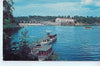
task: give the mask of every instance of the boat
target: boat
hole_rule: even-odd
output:
[[[53,52],[52,45],[44,45],[46,46],[41,46],[43,47],[39,48],[38,59],[40,61],[44,61],[44,60],[49,58],[49,57]]]
[[[41,40],[40,38],[40,42],[39,40],[41,46],[47,45],[50,44],[50,38],[47,36],[43,37]]]
[[[57,39],[57,34],[52,35],[49,33],[46,34],[48,35],[44,38],[42,38],[42,41],[40,43],[41,47],[39,48],[38,59],[40,61],[42,61],[48,59],[49,57],[53,52],[52,45]]]
[[[50,39],[50,44],[53,44],[57,39],[57,34],[51,35],[49,33],[47,34]]]
[[[92,27],[84,27],[84,29],[92,29]]]
[[[47,33],[47,35],[39,41],[41,45],[49,45],[54,43],[57,39],[57,34],[51,35],[53,34]]]
[[[30,55],[34,57],[37,57],[39,61],[42,61],[48,59],[49,57],[53,52],[52,45],[57,39],[57,34],[52,35],[49,33],[47,33],[47,34],[44,38],[40,39],[38,44],[33,44],[36,46],[30,46],[32,50],[31,49]]]

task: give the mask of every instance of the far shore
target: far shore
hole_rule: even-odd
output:
[[[81,24],[76,25],[78,24],[72,25],[61,25],[54,23],[48,23],[50,24],[46,23],[48,24],[42,23],[19,23],[18,27],[19,26],[20,27],[33,26],[100,26],[100,25],[96,25],[88,24],[82,24],[80,25]]]

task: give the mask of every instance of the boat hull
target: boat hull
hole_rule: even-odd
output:
[[[38,56],[38,60],[41,61],[43,61],[49,58],[50,56],[51,54],[52,56],[53,50],[51,53],[46,56]]]

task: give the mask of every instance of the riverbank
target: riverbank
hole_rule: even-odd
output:
[[[84,23],[80,23],[78,22],[74,24],[61,23],[56,22],[44,21],[45,22],[35,23],[19,23],[20,28],[21,27],[32,26],[39,26],[43,25],[48,26],[100,26],[100,24],[98,23],[90,24]]]
[[[11,44],[10,44],[12,39],[11,36],[17,32],[18,32],[19,29],[21,29],[21,27],[18,27],[14,25],[4,25],[3,28],[3,60],[6,60],[13,59],[11,51]]]

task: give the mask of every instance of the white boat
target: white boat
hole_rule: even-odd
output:
[[[42,60],[48,59],[48,58],[53,52],[52,45],[46,45],[44,46],[43,46],[39,49],[38,58],[39,61],[44,61]]]
[[[55,42],[57,39],[57,34],[51,35],[52,34],[47,34],[47,36],[43,38],[38,42],[40,43],[35,46],[34,47],[30,46],[32,49],[30,53],[34,56],[36,56],[40,62],[41,61],[48,59],[48,58],[53,52],[52,46],[53,42]]]
[[[57,34],[52,35],[48,34],[48,36],[50,39],[50,44],[53,44],[57,39]]]
[[[57,34],[52,35],[49,33],[48,32],[47,36],[46,36],[41,39],[40,39],[39,43],[40,41],[41,46],[44,45],[48,45],[53,44],[53,41],[54,43],[57,39]]]

